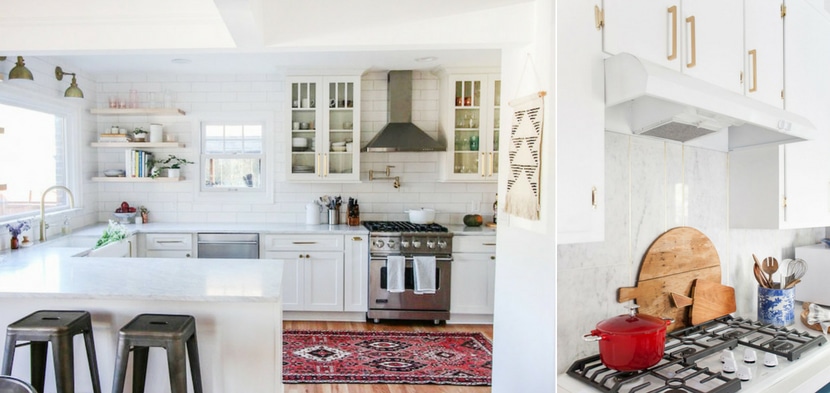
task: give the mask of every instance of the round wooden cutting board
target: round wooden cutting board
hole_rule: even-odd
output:
[[[669,230],[659,236],[651,245],[644,256],[639,272],[637,286],[632,288],[620,288],[618,294],[618,302],[633,300],[639,305],[639,313],[665,318],[671,318],[676,321],[667,328],[668,333],[688,325],[687,307],[673,307],[670,294],[675,293],[691,297],[693,284],[696,279],[701,279],[716,283],[721,283],[721,272],[720,261],[716,250],[709,238],[697,229],[689,227],[678,227]]]

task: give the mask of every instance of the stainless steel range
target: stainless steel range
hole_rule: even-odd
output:
[[[780,373],[785,373],[794,366],[802,356],[809,357],[817,352],[816,348],[827,342],[825,336],[797,330],[773,326],[752,320],[728,316],[670,333],[666,337],[664,356],[660,363],[645,370],[633,372],[621,372],[604,367],[598,355],[575,361],[567,371],[568,375],[601,391],[608,392],[711,392],[730,393],[745,389],[752,391],[765,391]]]
[[[370,232],[369,299],[369,309],[367,316],[376,323],[383,319],[433,320],[437,325],[440,321],[449,319],[450,311],[450,299],[452,235],[446,227],[436,224],[413,224],[409,222],[391,221],[363,221],[364,225]],[[435,276],[435,292],[427,294],[416,294],[413,264],[415,256],[434,256],[436,260]],[[405,259],[404,292],[390,292],[387,288],[387,260],[388,256],[403,256]]]

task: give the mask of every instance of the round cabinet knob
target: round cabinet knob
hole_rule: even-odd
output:
[[[442,249],[447,247],[447,242],[443,240],[439,240],[437,244],[438,244],[438,247]]]
[[[419,248],[421,246],[421,242],[417,240],[413,240],[412,242],[412,246],[415,248]]]
[[[390,248],[394,248],[395,246],[395,242],[396,244],[395,240],[388,240],[387,243]]]
[[[427,248],[432,249],[434,249],[436,245],[437,244],[433,241],[427,241],[426,246],[427,244]]]
[[[379,248],[383,248],[385,244],[383,240],[376,240],[375,242],[375,246]]]
[[[405,240],[402,240],[401,245],[402,248],[408,248],[410,246],[410,242]]]
[[[300,253],[299,258],[302,259],[303,257],[302,253],[301,255]]]

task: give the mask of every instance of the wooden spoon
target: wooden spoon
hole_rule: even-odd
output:
[[[761,268],[762,268],[763,272],[767,274],[769,279],[768,282],[769,286],[767,287],[772,288],[773,282],[772,275],[777,272],[778,268],[778,261],[773,257],[768,257],[763,260]]]
[[[768,288],[768,285],[766,279],[761,271],[760,264],[756,264],[754,265],[753,266],[753,272],[757,282],[758,282],[761,287]]]

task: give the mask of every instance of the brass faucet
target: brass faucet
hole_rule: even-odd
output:
[[[62,189],[66,192],[69,198],[70,208],[74,208],[74,197],[71,191],[65,186],[56,185],[48,188],[42,193],[40,205],[40,241],[42,242],[46,240],[46,228],[49,228],[45,221],[45,197],[48,192],[52,190]]]

